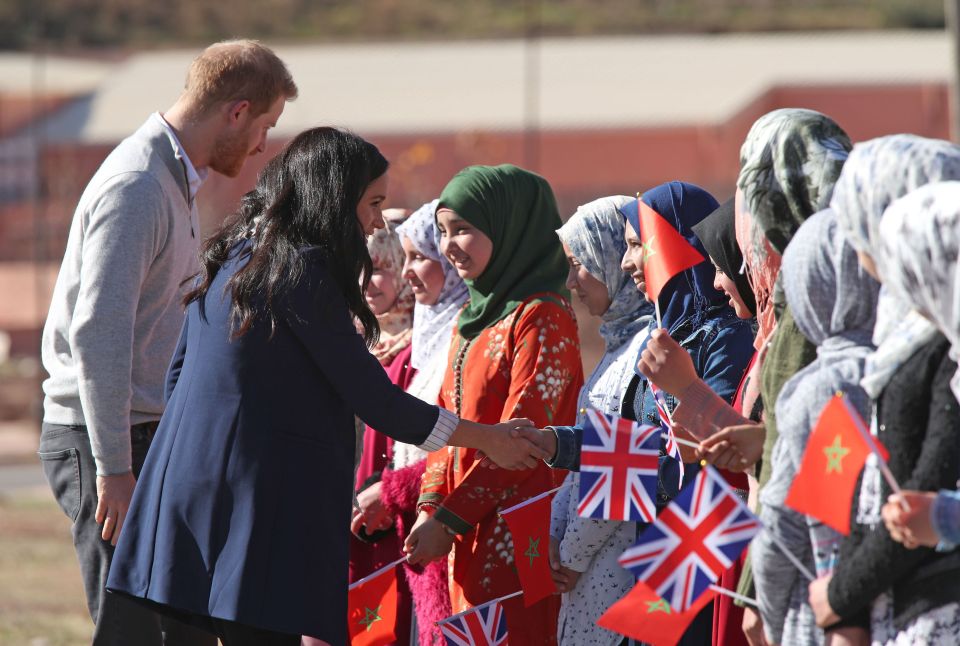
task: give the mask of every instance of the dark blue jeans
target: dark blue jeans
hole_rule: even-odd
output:
[[[95,520],[98,498],[96,488],[96,469],[86,427],[45,424],[42,429],[38,453],[47,480],[59,505],[73,524],[72,535],[80,566],[89,612],[96,625],[92,642],[95,646],[161,646],[165,645],[216,646],[216,637],[205,632],[154,612],[146,606],[121,596],[106,593],[105,586],[114,550],[110,542],[101,539],[101,527]],[[134,476],[138,477],[157,426],[156,422],[136,425],[131,428],[132,461]]]

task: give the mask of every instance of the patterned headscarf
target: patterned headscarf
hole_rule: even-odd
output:
[[[776,278],[780,268],[780,257],[795,232],[807,217],[827,206],[835,183],[851,148],[849,137],[833,120],[818,112],[802,109],[779,109],[764,115],[753,124],[741,149],[741,168],[737,182],[740,197],[736,205],[736,236],[744,255],[746,270],[756,297],[758,328],[755,347],[761,351],[770,339],[776,326],[775,307]]]
[[[960,282],[958,260],[960,253],[960,182],[951,181],[928,185],[918,189],[893,203],[887,210],[880,225],[880,248],[884,262],[882,278],[896,296],[911,304],[920,312],[930,318],[951,343],[950,357],[956,362],[960,357]],[[951,380],[951,389],[960,401],[960,368]]]
[[[648,326],[653,309],[619,265],[626,250],[624,219],[617,210],[635,199],[624,196],[613,196],[601,198],[579,207],[575,213],[556,233],[570,249],[589,274],[606,285],[611,304],[603,316],[599,331],[605,342],[605,348],[607,352],[617,348]]]
[[[879,241],[881,223],[885,210],[896,199],[925,184],[948,180],[960,180],[960,146],[944,141],[911,135],[892,135],[871,140],[855,146],[834,190],[831,207],[837,214],[839,222],[854,248],[878,260],[882,258]],[[910,302],[898,298],[885,288],[881,292],[876,326],[873,340],[878,349],[868,360],[863,386],[874,397],[878,396],[903,362],[935,335],[935,326],[914,311]],[[883,269],[883,262],[877,262],[878,269]]]
[[[870,413],[870,399],[859,385],[866,358],[873,348],[870,341],[874,321],[879,284],[860,267],[854,249],[840,232],[834,213],[826,210],[812,216],[799,228],[783,255],[781,279],[786,298],[798,328],[812,342],[819,346],[816,359],[791,377],[784,385],[776,402],[776,413],[778,437],[772,451],[770,479],[760,491],[761,516],[766,526],[756,545],[764,549],[771,543],[767,536],[789,539],[800,528],[806,533],[808,525],[803,516],[786,506],[785,500],[798,471],[811,433],[823,408],[838,390],[843,392],[850,404],[864,417]],[[802,613],[807,601],[805,593],[799,600],[794,597],[796,588],[806,589],[795,569],[780,570],[761,559],[755,562],[755,577],[766,626],[779,644],[791,642],[783,636],[785,608]],[[817,521],[808,527],[816,539],[815,558],[817,575],[831,571],[842,535]],[[819,631],[810,623],[808,632]]]
[[[742,191],[746,207],[754,219],[752,237],[755,244],[765,237],[775,251],[782,254],[792,236],[806,218],[827,206],[835,183],[852,147],[849,137],[832,119],[818,112],[802,109],[779,109],[762,116],[752,126],[741,148],[740,159],[741,167],[736,186]]]
[[[408,239],[415,249],[424,256],[442,265],[444,284],[436,302],[431,305],[416,304],[414,310],[411,363],[414,368],[421,369],[430,365],[433,359],[440,353],[444,356],[448,353],[454,324],[461,307],[468,297],[467,287],[455,269],[439,250],[439,231],[436,225],[435,216],[438,200],[425,204],[396,229],[397,234]]]
[[[392,273],[397,295],[396,301],[390,310],[377,316],[381,331],[379,341],[371,352],[384,364],[388,363],[410,343],[413,311],[415,302],[413,292],[401,275],[404,257],[399,238],[392,224],[388,222],[384,228],[377,231],[368,238],[367,245],[373,264],[373,269]]]

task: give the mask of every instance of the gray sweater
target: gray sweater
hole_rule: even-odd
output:
[[[111,152],[88,184],[76,208],[65,253],[42,338],[42,361],[50,377],[43,382],[45,423],[87,426],[98,475],[125,473],[131,469],[130,425],[158,420],[164,408],[163,381],[183,321],[181,282],[196,272],[198,247],[196,209],[191,207],[185,170],[162,123],[155,115]]]

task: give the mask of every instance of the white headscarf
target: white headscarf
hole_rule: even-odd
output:
[[[635,336],[649,325],[653,309],[619,265],[626,250],[625,233],[625,220],[617,209],[634,200],[624,195],[600,198],[578,208],[574,215],[556,232],[591,276],[605,284],[611,304],[603,316],[599,331],[604,340],[607,352],[615,349]]]
[[[912,304],[917,310],[929,318],[951,343],[950,357],[956,362],[960,356],[960,280],[958,276],[958,256],[960,252],[960,182],[950,181],[921,187],[895,202],[887,209],[880,227],[880,245],[884,260],[880,276],[896,296]],[[951,389],[960,401],[960,369],[951,380]]]
[[[869,254],[882,271],[885,258],[880,248],[879,233],[884,212],[895,199],[925,184],[960,178],[960,147],[949,142],[910,135],[891,135],[855,145],[834,188],[831,205],[852,246],[857,250]],[[872,398],[877,398],[900,366],[921,346],[928,342],[935,334],[935,327],[915,312],[909,302],[895,296],[885,287],[881,291],[873,340],[878,349],[868,358],[862,385]]]
[[[467,288],[455,269],[439,251],[439,232],[436,225],[435,216],[438,199],[422,206],[396,229],[398,235],[407,238],[420,253],[430,259],[441,263],[444,276],[444,284],[436,303],[429,305],[415,303],[414,314],[411,365],[418,370],[429,366],[437,355],[447,356],[452,336],[453,326],[461,307],[468,297]]]

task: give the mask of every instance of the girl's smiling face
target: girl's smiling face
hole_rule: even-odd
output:
[[[449,209],[440,207],[437,211],[437,222],[441,237],[440,247],[442,252],[449,260],[463,279],[476,279],[483,273],[490,261],[493,251],[493,244],[491,239],[474,226],[462,218],[455,212]]]
[[[567,243],[561,240],[563,249],[568,261],[569,269],[565,285],[572,293],[576,294],[580,301],[585,305],[592,316],[601,316],[609,309],[611,302],[606,285],[587,271],[573,253]]]
[[[425,256],[416,249],[411,241],[405,236],[401,236],[401,243],[404,253],[404,263],[401,274],[402,278],[409,284],[417,302],[423,305],[432,305],[436,303],[443,288],[445,279],[441,263]]]

